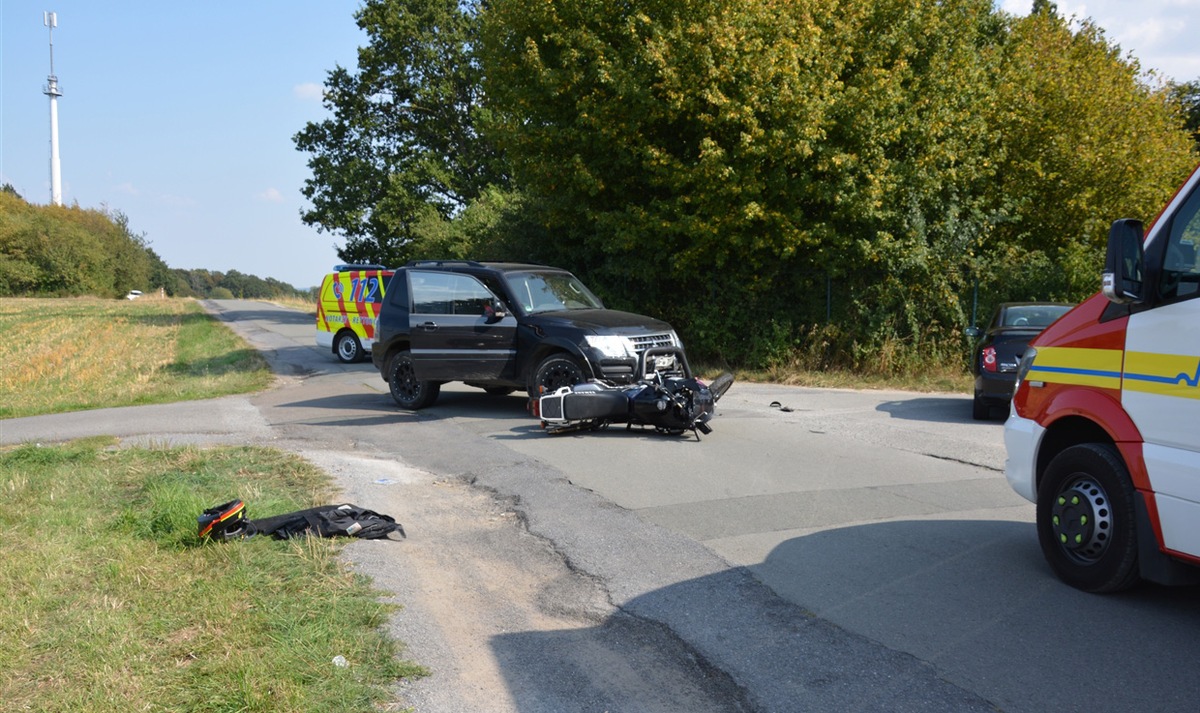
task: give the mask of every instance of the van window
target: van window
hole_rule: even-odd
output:
[[[1200,294],[1200,265],[1197,265],[1197,247],[1200,243],[1200,190],[1194,190],[1172,221],[1164,254],[1162,271],[1159,283],[1159,295],[1165,301],[1173,301],[1194,297]]]

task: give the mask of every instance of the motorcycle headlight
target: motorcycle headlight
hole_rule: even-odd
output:
[[[584,338],[588,346],[597,350],[606,357],[618,358],[635,356],[635,352],[631,341],[625,337],[614,335],[589,335]]]

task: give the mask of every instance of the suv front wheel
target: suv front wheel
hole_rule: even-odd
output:
[[[571,356],[563,353],[552,354],[541,361],[535,370],[528,390],[531,397],[536,399],[543,393],[552,393],[563,386],[572,386],[587,380],[584,371],[577,360]]]
[[[410,352],[400,352],[393,357],[389,366],[389,384],[391,396],[400,407],[409,410],[419,410],[432,404],[437,398],[440,392],[440,383],[417,379]]]

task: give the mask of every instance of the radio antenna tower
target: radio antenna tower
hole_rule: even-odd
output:
[[[49,98],[50,106],[51,151],[50,162],[51,184],[51,202],[55,205],[62,205],[60,156],[59,152],[57,100],[62,94],[58,86],[53,64],[53,29],[57,26],[56,13],[52,12],[44,12],[44,25],[49,28],[50,72],[44,92]]]

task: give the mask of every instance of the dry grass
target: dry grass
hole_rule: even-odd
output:
[[[276,297],[267,301],[277,305],[310,313],[315,317],[316,311],[316,300],[299,297]]]
[[[159,299],[109,300],[94,298],[37,299],[15,298],[0,302],[0,333],[6,335],[0,346],[0,418],[116,406],[206,398],[261,389],[270,384],[270,371],[260,356],[190,300]]]

